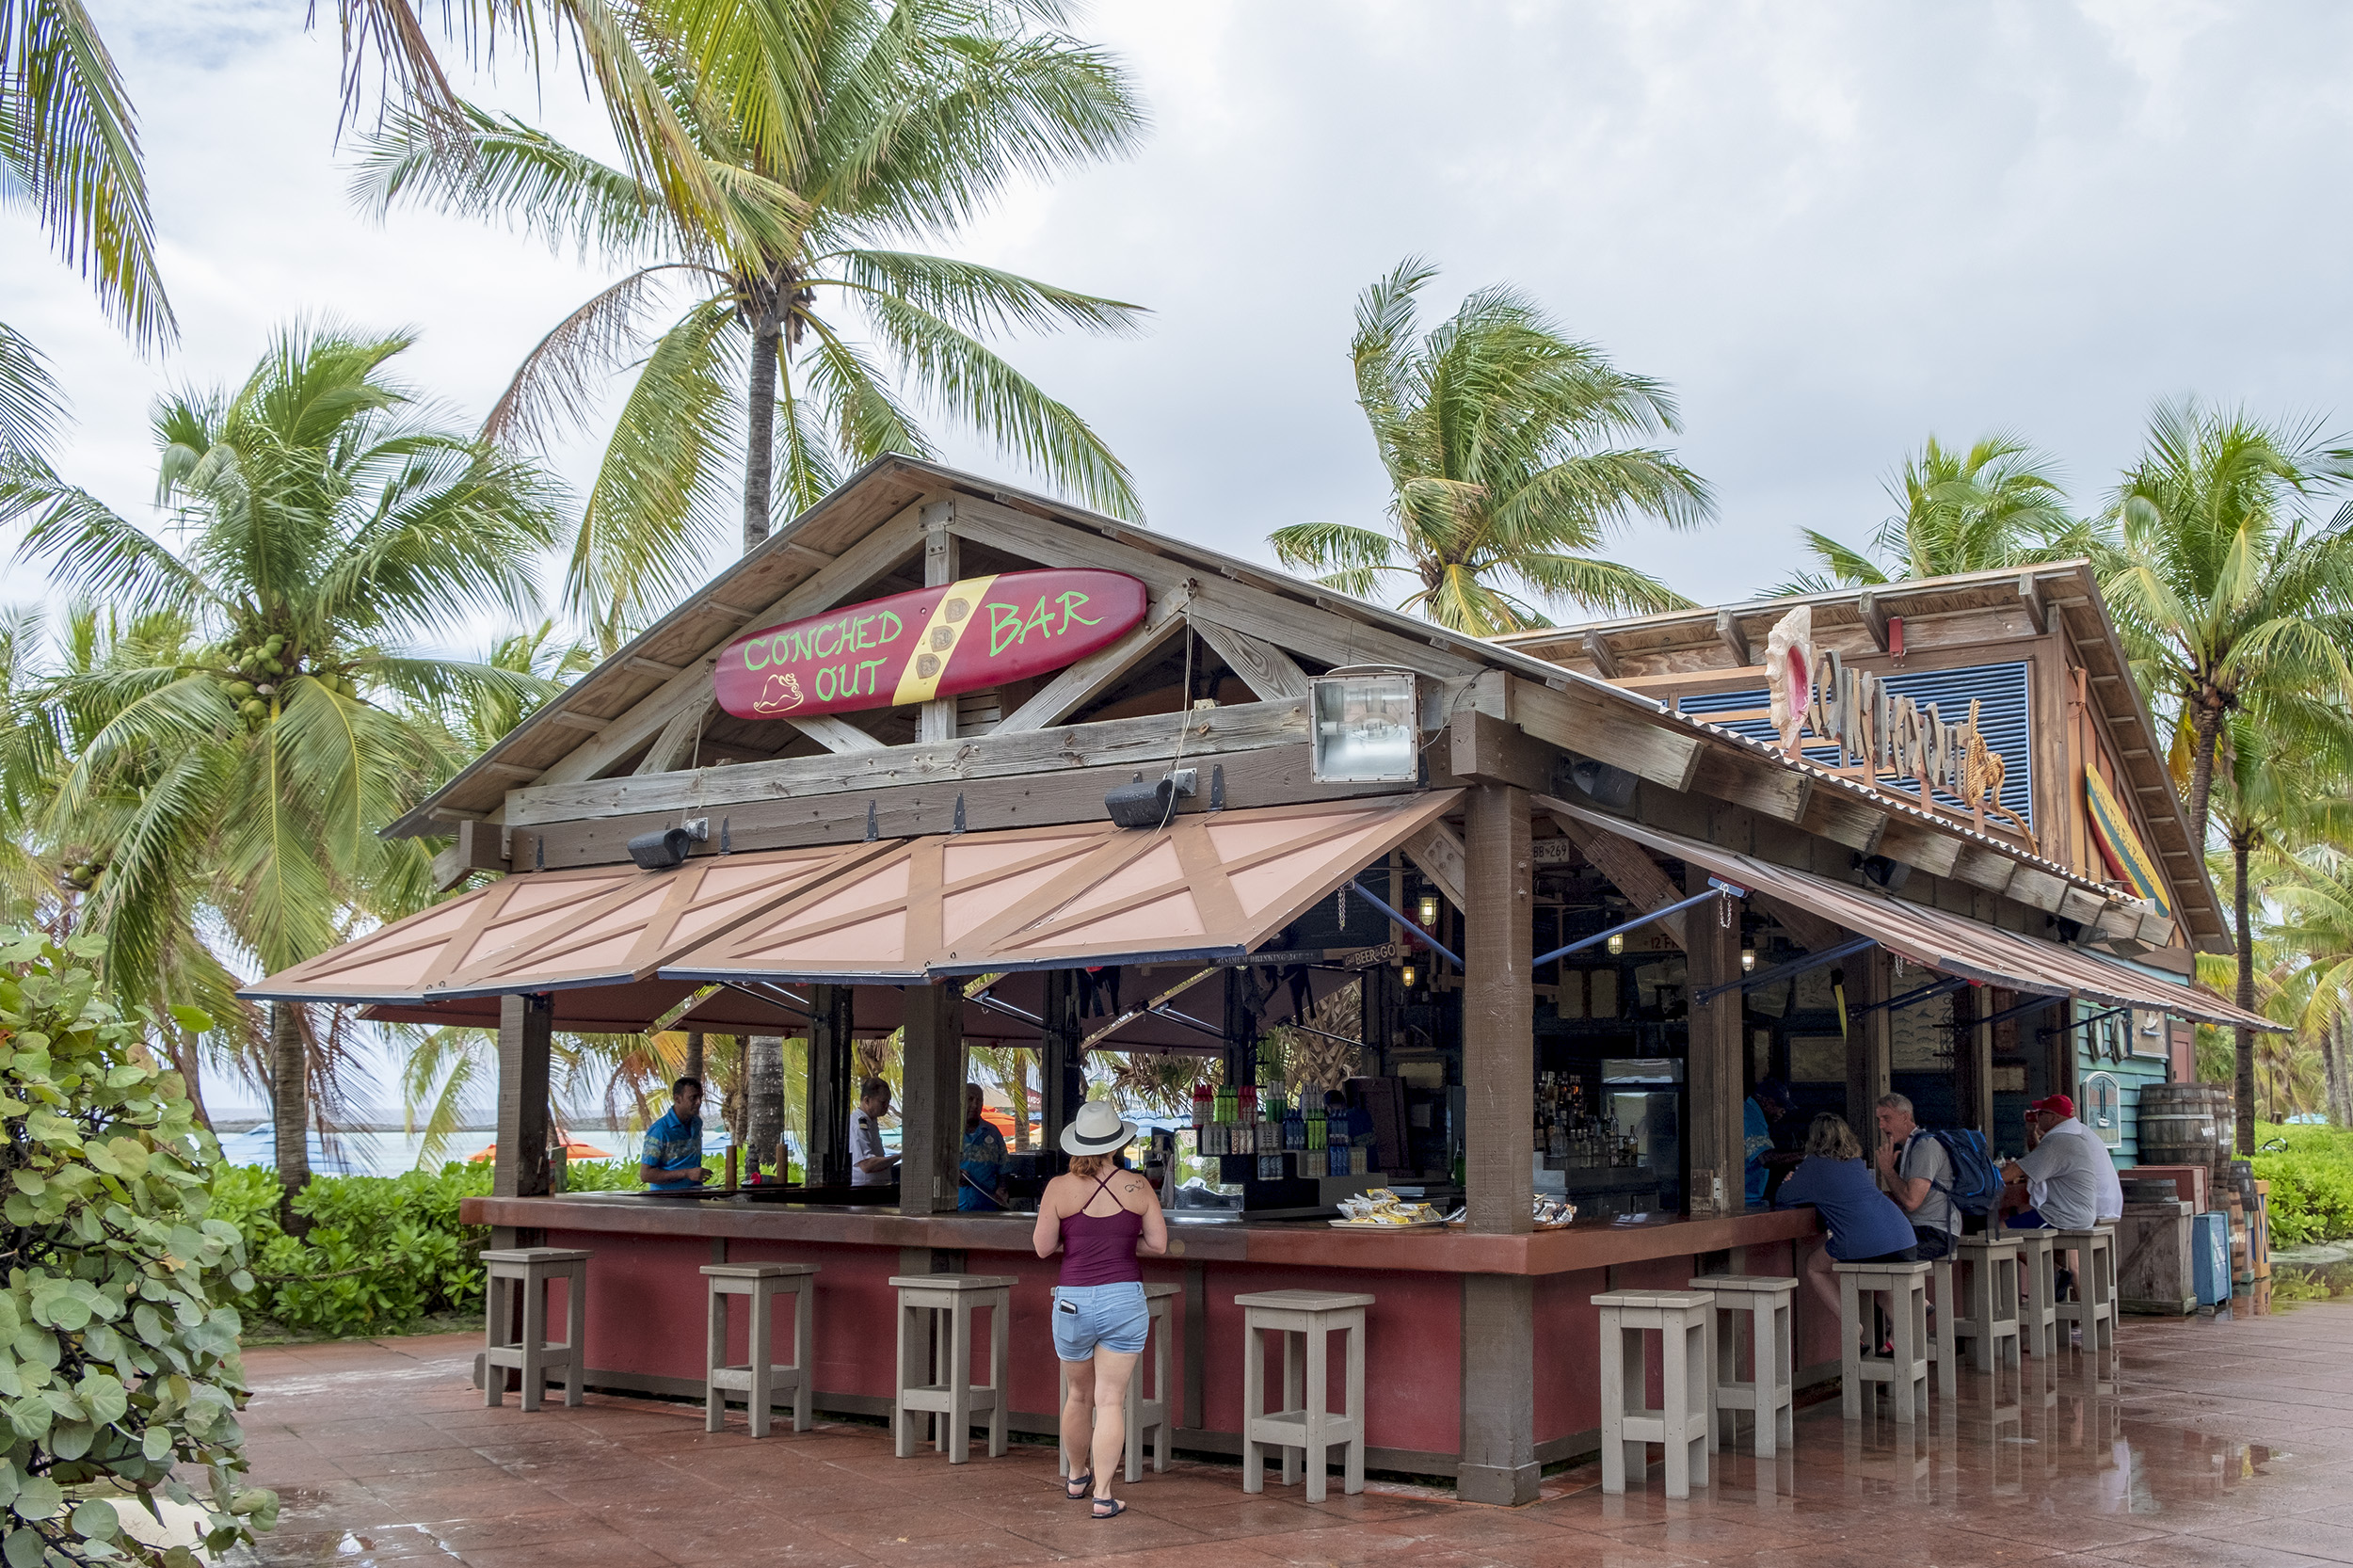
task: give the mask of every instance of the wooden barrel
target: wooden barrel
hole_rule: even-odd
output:
[[[2237,1122],[2235,1091],[2233,1085],[2207,1085],[2212,1101],[2217,1131],[2217,1154],[2214,1169],[2219,1176],[2228,1162],[2235,1157]]]
[[[2137,1134],[2137,1163],[2151,1165],[2185,1165],[2213,1168],[2229,1158],[2228,1144],[2222,1142],[2211,1088],[2203,1084],[2145,1084],[2139,1091]]]

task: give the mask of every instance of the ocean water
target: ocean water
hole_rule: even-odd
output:
[[[309,1160],[314,1174],[392,1176],[418,1168],[424,1140],[421,1134],[375,1130],[343,1132],[325,1142],[314,1132],[309,1136]],[[220,1136],[223,1156],[232,1163],[275,1168],[276,1153],[273,1129],[266,1125]],[[639,1130],[585,1129],[573,1132],[574,1139],[621,1159],[634,1159],[642,1138]],[[462,1162],[487,1150],[494,1136],[487,1128],[458,1132],[447,1141],[441,1160]],[[724,1154],[728,1135],[721,1129],[705,1133],[705,1153]]]

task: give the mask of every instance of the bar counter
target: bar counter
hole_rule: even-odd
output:
[[[1702,1271],[1793,1275],[1821,1235],[1810,1208],[1622,1224],[1600,1219],[1528,1236],[1472,1236],[1460,1231],[1342,1232],[1322,1222],[1173,1213],[1169,1228],[1182,1254],[1142,1260],[1144,1278],[1182,1286],[1170,1356],[1179,1448],[1238,1454],[1242,1386],[1242,1316],[1236,1294],[1298,1288],[1358,1289],[1377,1297],[1367,1315],[1369,1459],[1376,1469],[1454,1476],[1463,1461],[1466,1394],[1463,1378],[1465,1331],[1504,1298],[1525,1298],[1535,1341],[1530,1397],[1537,1461],[1547,1464],[1598,1448],[1598,1314],[1589,1298],[1610,1288],[1679,1288]],[[618,1193],[462,1200],[461,1220],[520,1234],[515,1242],[591,1250],[586,1341],[589,1384],[610,1390],[700,1397],[705,1351],[704,1263],[779,1260],[816,1263],[815,1380],[819,1408],[873,1416],[889,1409],[894,1373],[892,1274],[957,1272],[1015,1276],[1009,1377],[1015,1430],[1054,1431],[1058,1383],[1047,1314],[1060,1259],[1034,1256],[1029,1214],[904,1215],[891,1208],[795,1204],[767,1193],[693,1198]],[[1835,1328],[1799,1292],[1795,1348],[1801,1384],[1835,1374]],[[745,1360],[742,1312],[735,1314],[731,1359]]]

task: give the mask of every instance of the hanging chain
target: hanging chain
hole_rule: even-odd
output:
[[[1720,929],[1730,930],[1734,922],[1734,900],[1728,892],[1720,899]]]

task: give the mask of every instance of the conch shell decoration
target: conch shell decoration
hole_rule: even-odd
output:
[[[1817,663],[1812,635],[1811,606],[1801,605],[1787,613],[1771,628],[1767,644],[1766,666],[1770,696],[1770,716],[1786,755],[1800,755],[1801,732],[1812,702]]]

